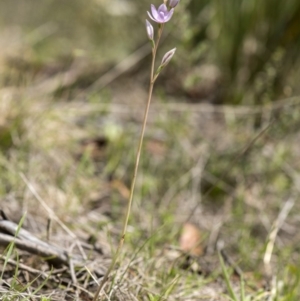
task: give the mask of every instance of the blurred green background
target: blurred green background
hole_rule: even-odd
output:
[[[300,62],[299,56],[300,40],[300,2],[296,0],[285,1],[261,0],[182,0],[175,13],[172,21],[167,24],[161,53],[177,46],[176,59],[161,80],[168,92],[176,96],[183,96],[185,101],[227,104],[262,104],[299,94]],[[87,67],[80,70],[82,76],[75,83],[79,88],[90,85],[114,65],[121,61],[147,42],[144,24],[146,12],[150,7],[150,1],[100,0],[85,1],[81,0],[45,0],[41,1],[29,0],[25,1],[12,0],[0,2],[1,80],[1,85],[9,85],[18,78],[21,86],[30,80],[49,76],[67,69],[79,61]],[[142,60],[137,63],[134,69],[139,75],[147,71],[149,66]]]

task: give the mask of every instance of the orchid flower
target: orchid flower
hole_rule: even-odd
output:
[[[165,2],[159,6],[158,9],[151,3],[151,14],[147,12],[151,20],[158,23],[158,31],[156,41],[154,41],[154,28],[148,20],[145,21],[147,35],[152,45],[152,61],[151,66],[149,91],[147,103],[145,110],[142,128],[135,161],[134,171],[130,188],[130,193],[128,199],[127,209],[120,240],[118,247],[109,267],[103,277],[93,298],[93,301],[97,301],[100,293],[102,291],[103,287],[108,280],[110,275],[117,263],[123,246],[127,230],[133,199],[134,192],[138,169],[142,148],[149,110],[151,101],[154,84],[161,71],[170,61],[175,54],[176,48],[169,51],[163,56],[161,63],[154,74],[156,55],[160,39],[164,28],[163,24],[169,21],[174,13],[174,9],[178,4],[180,0],[162,0]]]
[[[174,8],[172,8],[169,12],[166,5],[165,4],[161,4],[157,10],[153,4],[151,4],[151,14],[148,12],[147,12],[150,18],[157,23],[161,23],[160,24],[168,22],[171,18],[173,14],[174,10]]]

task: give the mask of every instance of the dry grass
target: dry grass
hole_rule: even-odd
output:
[[[224,112],[214,112],[213,107],[185,105],[179,112],[177,105],[156,103],[152,109],[145,149],[130,227],[121,264],[106,288],[108,298],[119,300],[220,300],[221,294],[226,291],[221,279],[215,243],[220,240],[224,241],[227,251],[244,270],[247,281],[246,292],[251,295],[266,290],[260,280],[265,272],[262,266],[264,251],[272,225],[282,205],[291,194],[297,199],[297,145],[295,136],[299,135],[296,126],[298,119],[296,110],[288,105],[282,108],[280,118],[275,120],[265,132],[264,125],[257,129],[253,128],[253,120],[256,115],[236,113],[234,109],[224,108]],[[133,162],[132,156],[140,122],[137,118],[140,108],[125,109],[123,104],[110,103],[106,105],[84,102],[65,103],[44,99],[26,100],[26,93],[2,90],[3,128],[10,127],[10,120],[18,121],[15,131],[8,129],[13,142],[1,155],[2,183],[1,207],[9,218],[18,223],[20,217],[27,211],[24,227],[42,240],[46,240],[48,218],[52,219],[50,242],[75,254],[80,253],[74,242],[73,232],[81,243],[90,244],[93,240],[102,253],[85,251],[89,258],[90,272],[96,279],[102,276],[100,270],[108,264],[111,251],[115,248],[121,226]],[[10,287],[6,289],[7,300],[12,300],[17,291],[10,283],[18,281],[18,299],[43,296],[52,300],[90,296],[95,289],[95,282],[86,269],[75,270],[75,284],[69,267],[57,267],[53,270],[42,260],[23,251],[15,250],[11,255],[4,275],[5,281]],[[278,234],[271,262],[274,276],[278,269],[278,281],[282,281],[281,266],[288,265],[288,270],[295,269],[298,258],[296,250],[298,217],[296,204]],[[181,225],[189,218],[200,226],[207,237],[204,245],[212,252],[198,259],[188,269],[183,256],[170,246],[178,244],[178,235]],[[46,211],[19,174],[24,174],[40,197],[55,214]],[[56,221],[56,217],[71,231],[67,233]],[[21,264],[36,271],[23,271]],[[38,293],[33,291],[47,279]],[[102,144],[95,143],[97,137]]]
[[[299,98],[288,99],[266,107],[219,107],[187,104],[180,99],[171,99],[157,92],[151,111],[129,229],[120,265],[108,283],[102,295],[108,300],[228,300],[229,296],[217,253],[217,244],[223,243],[230,272],[235,264],[244,272],[246,300],[299,300],[299,201],[299,169],[300,165],[299,132]],[[19,248],[2,247],[1,268],[3,272],[0,289],[2,300],[90,300],[117,244],[123,219],[133,167],[133,162],[145,98],[143,84],[126,77],[100,91],[83,90],[82,86],[57,85],[58,73],[49,73],[50,65],[45,64],[45,69],[36,75],[9,65],[0,71],[10,79],[9,85],[3,84],[0,91],[0,200],[1,208],[10,220],[17,224],[26,211],[26,217],[22,227],[41,240],[68,252],[72,259],[68,264],[57,264]],[[199,258],[185,255],[178,249],[180,228],[187,220],[198,225],[203,233],[205,254]],[[294,206],[280,223],[275,223],[284,205],[291,197],[295,200]],[[81,64],[73,64],[63,75],[82,74]],[[267,268],[262,262],[271,240],[274,246]],[[234,292],[239,293],[239,277],[234,272],[230,278]],[[6,62],[6,52],[0,59]]]

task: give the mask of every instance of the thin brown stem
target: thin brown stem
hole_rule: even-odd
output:
[[[150,106],[152,96],[153,88],[157,76],[154,75],[155,62],[156,54],[159,43],[163,30],[164,24],[159,24],[158,36],[155,45],[152,49],[152,58],[149,87],[148,98],[144,114],[143,123],[140,135],[136,157],[134,171],[131,184],[130,193],[127,206],[125,218],[122,231],[121,236],[118,247],[114,255],[111,263],[100,284],[94,296],[93,301],[96,301],[104,285],[107,281],[118,260],[120,254],[123,246],[127,230],[128,223],[130,215],[133,199],[134,192],[138,170],[142,149],[144,137]]]

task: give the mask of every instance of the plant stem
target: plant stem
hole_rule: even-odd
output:
[[[150,106],[154,84],[158,76],[154,76],[155,61],[156,55],[157,50],[162,33],[164,24],[159,24],[158,36],[155,45],[152,49],[152,59],[150,76],[150,80],[148,96],[147,104],[145,109],[142,128],[141,130],[137,152],[136,157],[134,171],[131,184],[130,193],[127,206],[125,218],[122,231],[121,236],[118,247],[114,255],[111,263],[100,284],[94,296],[93,301],[96,301],[104,285],[108,279],[110,274],[114,268],[117,262],[123,246],[127,230],[128,223],[130,215],[132,205],[135,186],[138,170],[144,137],[147,122]]]

